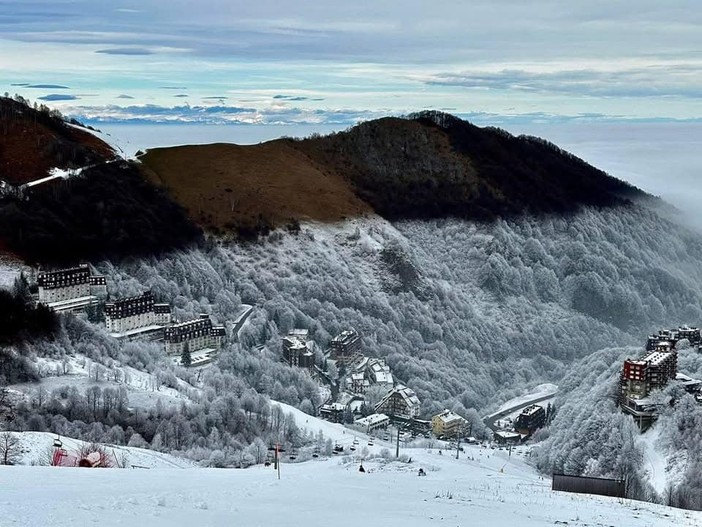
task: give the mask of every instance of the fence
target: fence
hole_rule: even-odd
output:
[[[552,490],[579,493],[593,494],[616,497],[625,497],[625,482],[622,480],[609,479],[590,477],[573,476],[561,474],[553,474],[552,486]]]

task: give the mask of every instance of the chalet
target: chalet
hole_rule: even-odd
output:
[[[201,314],[200,318],[172,325],[164,329],[164,340],[166,353],[180,355],[187,345],[191,352],[202,350],[216,350],[220,348],[226,335],[225,328],[221,326],[214,326],[208,314]]]
[[[530,435],[538,429],[544,426],[546,422],[546,414],[544,408],[541,406],[535,404],[524,408],[515,421],[514,428],[518,433],[526,436]]]
[[[370,382],[365,376],[363,372],[357,372],[353,373],[346,378],[347,389],[351,392],[355,394],[365,394],[370,386]]]
[[[384,414],[375,413],[361,419],[356,420],[354,424],[360,426],[365,432],[369,434],[379,429],[386,428],[390,423],[390,418]]]
[[[330,340],[331,358],[342,364],[347,366],[351,364],[360,357],[361,341],[358,333],[353,329],[344,331]]]
[[[431,423],[432,425],[432,433],[439,438],[457,438],[466,432],[468,427],[468,423],[464,418],[457,414],[448,410],[444,410],[444,411],[432,417]]]
[[[522,441],[522,437],[519,433],[515,432],[507,431],[503,430],[499,430],[494,432],[494,438],[497,443],[502,444],[518,444]]]
[[[391,390],[394,384],[393,376],[391,372],[390,367],[386,364],[384,359],[377,358],[373,358],[368,361],[366,368],[370,383],[376,385],[384,386]]]
[[[375,406],[376,413],[383,413],[389,416],[405,419],[410,419],[418,417],[420,412],[420,402],[413,390],[403,385],[398,385],[391,390]]]
[[[126,336],[133,334],[147,333],[153,330],[159,338],[163,338],[163,327],[171,322],[171,310],[169,304],[156,304],[152,292],[148,291],[140,295],[118,300],[105,305],[105,322],[107,330],[117,337]]]
[[[314,368],[315,358],[312,348],[312,343],[309,338],[308,330],[304,329],[293,329],[282,340],[282,348],[283,358],[292,366],[304,368],[310,370]]]
[[[329,404],[321,405],[320,412],[320,416],[324,419],[337,423],[342,423],[345,410],[346,410],[346,406],[341,403],[333,403]]]
[[[99,296],[106,294],[106,278],[100,275],[92,276],[88,264],[82,264],[75,267],[51,271],[39,272],[37,276],[38,294],[38,301],[57,312],[66,311],[82,311],[88,306],[97,304]]]

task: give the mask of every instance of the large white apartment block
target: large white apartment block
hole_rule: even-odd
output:
[[[80,266],[66,269],[38,273],[37,279],[39,296],[39,302],[48,304],[62,301],[71,300],[83,297],[87,297],[91,295],[90,270],[87,264],[81,264]]]
[[[202,314],[200,318],[176,324],[166,328],[164,334],[164,340],[166,353],[171,354],[182,354],[186,344],[191,352],[208,348],[219,349],[223,342],[226,335],[225,328],[221,326],[214,326],[208,315]]]
[[[169,304],[156,304],[152,292],[148,291],[138,296],[118,300],[105,305],[105,322],[107,330],[113,333],[124,333],[136,329],[169,324],[171,320],[171,312]]]

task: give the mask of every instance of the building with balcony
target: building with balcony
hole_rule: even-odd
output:
[[[164,342],[166,354],[181,355],[186,345],[191,353],[202,350],[218,350],[222,345],[226,336],[226,332],[224,326],[214,326],[208,314],[201,314],[200,318],[171,325],[164,330]]]
[[[75,311],[83,311],[86,307],[97,305],[98,297],[106,295],[106,280],[104,276],[98,275],[92,276],[88,264],[82,264],[78,266],[57,270],[39,272],[37,276],[38,296],[38,301],[46,305],[53,310],[58,312]]]
[[[677,373],[677,353],[673,351],[651,351],[640,359],[636,360],[627,359],[624,363],[621,373],[620,382],[620,401],[626,398],[633,399],[645,399],[654,389],[659,389],[667,385],[668,381],[675,378]]]
[[[312,342],[309,338],[309,332],[305,329],[292,329],[282,340],[282,352],[284,360],[292,366],[304,368],[310,370],[314,369],[315,359]]]
[[[336,361],[347,366],[351,364],[360,357],[361,341],[359,334],[354,329],[344,331],[330,340],[331,358]]]
[[[364,432],[370,434],[379,429],[387,428],[390,423],[390,419],[387,415],[383,414],[374,413],[366,417],[356,420],[353,424],[360,426]]]
[[[410,419],[417,418],[420,413],[420,402],[414,391],[403,385],[399,384],[385,395],[375,406],[376,413],[382,413],[392,417],[396,417],[404,419]]]
[[[530,435],[538,429],[542,427],[546,424],[546,413],[543,407],[535,404],[533,404],[523,409],[519,416],[516,419],[514,425],[514,429],[519,433],[526,436]]]
[[[670,351],[674,349],[679,341],[684,339],[688,340],[691,346],[699,347],[702,343],[701,333],[699,328],[695,327],[682,326],[677,329],[661,330],[657,334],[653,334],[648,337],[646,345],[646,351]]]
[[[431,423],[432,425],[432,433],[438,438],[457,438],[468,432],[468,422],[461,416],[449,410],[444,410],[444,411],[432,417]]]
[[[116,300],[105,305],[105,322],[107,330],[116,338],[128,338],[136,336],[146,336],[153,340],[159,340],[163,338],[164,326],[171,323],[171,307],[167,304],[156,304],[152,292],[148,291],[140,295],[132,297]]]

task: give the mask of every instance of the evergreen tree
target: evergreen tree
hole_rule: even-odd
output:
[[[183,366],[188,367],[192,364],[192,359],[191,354],[190,347],[188,342],[185,342],[183,348],[181,355],[181,362]]]

